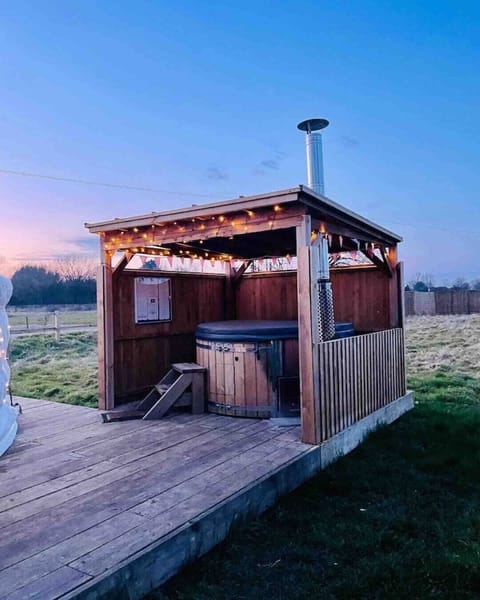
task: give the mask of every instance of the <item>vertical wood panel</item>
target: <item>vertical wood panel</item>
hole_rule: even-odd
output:
[[[406,394],[403,329],[393,329],[354,337],[325,342],[319,345],[319,363],[321,417],[320,417],[322,442],[371,413]]]
[[[235,352],[233,356],[234,362],[234,372],[235,404],[239,406],[244,406],[248,403],[246,401],[245,384],[245,363],[244,359],[247,353],[243,352]]]
[[[256,388],[257,384],[256,377],[256,357],[254,352],[246,352],[244,360],[245,374],[245,394],[246,404],[249,406],[253,406],[256,402],[257,395],[256,394]]]

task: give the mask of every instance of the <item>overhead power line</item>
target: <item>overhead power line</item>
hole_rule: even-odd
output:
[[[33,178],[37,178],[65,182],[96,186],[133,191],[137,191],[158,193],[167,194],[190,197],[198,197],[211,198],[210,194],[193,193],[187,192],[153,188],[140,186],[136,186],[97,181],[78,178],[71,178],[35,173],[3,169],[0,168],[0,173],[11,175]]]
[[[47,179],[48,180],[73,183],[125,190],[157,193],[174,195],[186,197],[196,197],[207,198],[214,200],[210,194],[206,194],[162,189],[140,186],[136,186],[97,181],[80,178],[71,178],[55,176],[51,175],[4,169],[0,168],[0,173],[31,178]],[[388,220],[390,224],[425,230],[429,229],[461,235],[470,235],[475,237],[479,237],[479,232],[455,230],[449,227],[445,228],[438,226],[426,225],[419,223],[407,223]]]

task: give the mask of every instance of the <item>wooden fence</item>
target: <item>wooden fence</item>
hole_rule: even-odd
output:
[[[56,310],[51,312],[31,311],[13,311],[9,310],[8,312],[11,336],[42,334],[54,334],[56,340],[59,340],[61,333],[66,333],[78,331],[93,331],[96,327],[96,311],[69,311],[61,312]]]
[[[419,292],[405,291],[405,312],[407,316],[420,315],[452,315],[480,313],[480,290],[449,290],[445,291]]]
[[[396,399],[406,394],[404,341],[403,330],[399,328],[325,342],[319,345],[320,413],[322,442],[327,439]]]

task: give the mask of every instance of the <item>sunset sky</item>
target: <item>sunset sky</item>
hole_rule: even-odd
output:
[[[0,3],[0,272],[10,273],[15,266],[36,260],[48,261],[64,255],[97,253],[97,239],[86,232],[82,223],[281,189],[305,182],[304,140],[295,123],[310,116],[327,117],[331,123],[324,136],[326,195],[405,237],[401,252],[408,277],[417,272],[432,273],[439,284],[461,275],[469,279],[480,277],[478,249],[480,235],[479,168],[480,110],[480,4],[476,2],[390,2],[366,0],[341,3],[332,1],[238,2],[187,0],[182,2],[112,1],[14,1]],[[147,188],[158,191],[135,191],[10,174],[5,170]]]

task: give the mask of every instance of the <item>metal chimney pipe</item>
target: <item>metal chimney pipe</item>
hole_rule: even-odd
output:
[[[319,130],[323,129],[329,125],[328,120],[324,119],[315,118],[304,120],[297,125],[298,129],[306,132],[306,148],[307,170],[307,185],[315,192],[321,195],[325,194],[324,183],[323,155],[322,136]]]

